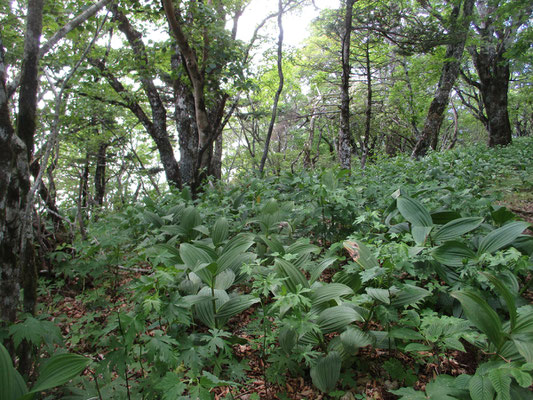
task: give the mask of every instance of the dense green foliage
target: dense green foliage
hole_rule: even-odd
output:
[[[530,398],[533,366],[533,308],[524,297],[532,268],[533,238],[521,233],[529,226],[505,207],[496,205],[525,192],[530,201],[533,171],[533,141],[525,138],[508,147],[487,151],[483,146],[432,154],[418,162],[404,156],[382,161],[350,176],[333,168],[314,173],[286,173],[269,178],[238,177],[232,185],[219,183],[193,201],[188,192],[169,192],[155,200],[148,198],[89,224],[86,239],[78,238],[71,247],[56,250],[51,256],[57,278],[42,280],[40,293],[48,299],[37,318],[29,317],[9,329],[16,342],[25,338],[50,354],[53,343],[60,342],[92,356],[92,378],[80,377],[64,389],[64,398],[117,398],[212,399],[214,387],[232,387],[227,399],[249,384],[249,365],[236,350],[248,346],[267,367],[263,376],[275,389],[291,376],[302,376],[320,390],[337,397],[349,390],[363,399],[356,380],[377,367],[380,379],[396,382],[394,393],[404,399],[426,398],[411,387],[427,364],[441,365],[459,352],[469,353],[475,362],[469,374],[441,375],[426,385],[426,394],[432,398],[461,399]],[[67,286],[85,312],[74,321],[56,312]],[[387,360],[382,366],[368,357],[371,350],[383,351]],[[48,321],[50,312],[63,330],[63,338]]]

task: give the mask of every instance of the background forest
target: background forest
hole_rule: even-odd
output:
[[[346,0],[327,3],[308,0],[182,0],[18,1],[0,2],[0,399],[251,399],[268,398],[481,399],[529,399],[533,397],[532,215],[533,179],[532,2],[525,0]],[[316,15],[308,24],[309,34],[298,44],[288,43],[301,16]]]

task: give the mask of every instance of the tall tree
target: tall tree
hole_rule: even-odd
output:
[[[341,87],[340,128],[338,138],[338,155],[341,168],[347,169],[351,169],[351,141],[350,118],[350,78],[351,74],[350,55],[350,49],[353,13],[353,6],[357,0],[346,0],[344,19],[344,27],[341,45],[341,62],[342,66]]]
[[[28,202],[30,191],[30,164],[33,153],[36,118],[38,83],[39,48],[42,29],[42,21],[44,0],[28,0],[26,26],[17,118],[15,131],[11,125],[6,84],[4,52],[3,45],[0,38],[0,144],[2,148],[2,168],[0,174],[0,269],[1,276],[0,287],[0,319],[10,322],[15,321],[21,286],[24,290],[23,306],[24,312],[35,313],[37,292],[37,272],[34,257],[32,215],[32,205]],[[20,359],[21,370],[25,373],[29,371],[28,351],[24,351]]]
[[[439,133],[444,117],[444,113],[448,105],[451,91],[459,75],[460,65],[468,34],[474,4],[475,0],[464,0],[454,5],[451,14],[447,23],[448,27],[447,31],[449,44],[447,46],[443,65],[439,81],[435,95],[431,103],[425,120],[424,127],[412,152],[412,157],[419,157],[425,155],[430,146],[435,150],[437,146]]]
[[[469,80],[480,91],[488,122],[489,146],[504,145],[510,144],[512,140],[511,124],[509,120],[508,105],[508,94],[510,75],[510,63],[507,53],[516,42],[521,27],[530,23],[533,10],[533,5],[530,1],[478,0],[476,4],[478,19],[475,24],[476,39],[472,45],[468,47],[478,76],[479,81]]]

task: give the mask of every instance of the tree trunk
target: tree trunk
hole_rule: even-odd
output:
[[[474,0],[464,0],[463,7],[462,22],[458,25],[459,19],[460,5],[455,7],[452,11],[451,22],[452,30],[449,35],[453,37],[453,41],[447,46],[444,63],[435,96],[430,105],[422,132],[412,152],[412,157],[420,157],[426,154],[430,146],[435,150],[437,146],[439,133],[444,117],[444,113],[448,105],[451,91],[459,74],[460,68],[460,64],[468,34],[468,28],[474,4]]]
[[[349,92],[351,71],[350,60],[350,47],[352,24],[353,6],[356,0],[346,0],[346,6],[344,22],[344,28],[342,40],[342,67],[341,90],[340,128],[338,139],[338,155],[341,168],[351,170],[351,152],[350,139],[351,135],[350,124],[350,96]]]
[[[512,137],[511,128],[508,111],[508,90],[510,74],[509,61],[503,57],[503,53],[491,54],[487,51],[475,52],[472,53],[474,64],[478,73],[480,82],[480,90],[488,121],[489,147],[493,147],[499,145],[509,145],[512,141]]]
[[[38,67],[40,39],[42,28],[42,16],[44,0],[29,0],[28,4],[20,89],[16,130],[16,135],[13,130],[9,116],[3,44],[0,39],[0,142],[2,149],[1,166],[9,169],[0,171],[0,265],[1,269],[0,294],[0,318],[9,322],[15,321],[21,286],[24,290],[23,303],[23,311],[34,315],[37,296],[37,271],[35,263],[33,241],[32,208],[28,201],[30,189],[30,161],[32,156],[35,130],[38,83]],[[29,372],[31,365],[29,343],[23,341],[19,358],[19,369],[24,375]]]
[[[278,88],[275,94],[270,122],[265,141],[264,149],[259,168],[259,173],[263,175],[264,168],[268,154],[271,139],[277,114],[278,104],[279,100],[284,84],[284,78],[282,64],[282,54],[283,39],[284,35],[282,22],[283,10],[282,0],[279,0],[278,5],[278,25],[279,33],[277,51],[277,66],[279,81]]]
[[[96,165],[95,174],[95,203],[100,207],[102,207],[105,195],[106,183],[106,167],[107,159],[106,155],[108,144],[106,143],[100,143],[97,153]]]
[[[370,62],[370,48],[369,37],[367,40],[365,52],[366,75],[367,81],[367,101],[365,113],[365,135],[362,143],[361,168],[365,169],[366,164],[369,154],[370,150],[369,146],[369,142],[371,131],[372,109],[372,99],[373,95],[372,86],[372,72]]]

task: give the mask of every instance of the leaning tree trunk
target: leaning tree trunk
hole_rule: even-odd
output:
[[[350,139],[351,135],[350,126],[350,101],[349,88],[351,71],[350,60],[350,46],[352,25],[353,7],[356,0],[347,0],[346,5],[344,25],[344,30],[342,40],[342,71],[341,94],[340,127],[338,142],[338,155],[341,168],[351,170],[351,150]]]
[[[412,157],[420,157],[426,154],[430,146],[435,150],[437,146],[439,133],[444,117],[445,111],[448,105],[451,91],[459,74],[460,68],[460,62],[463,54],[468,33],[468,28],[473,9],[474,0],[464,0],[462,22],[449,34],[455,37],[453,42],[448,45],[446,50],[445,59],[436,93],[430,105],[423,129],[419,138],[412,152]],[[456,6],[452,11],[452,26],[457,24],[460,10],[460,6]]]

